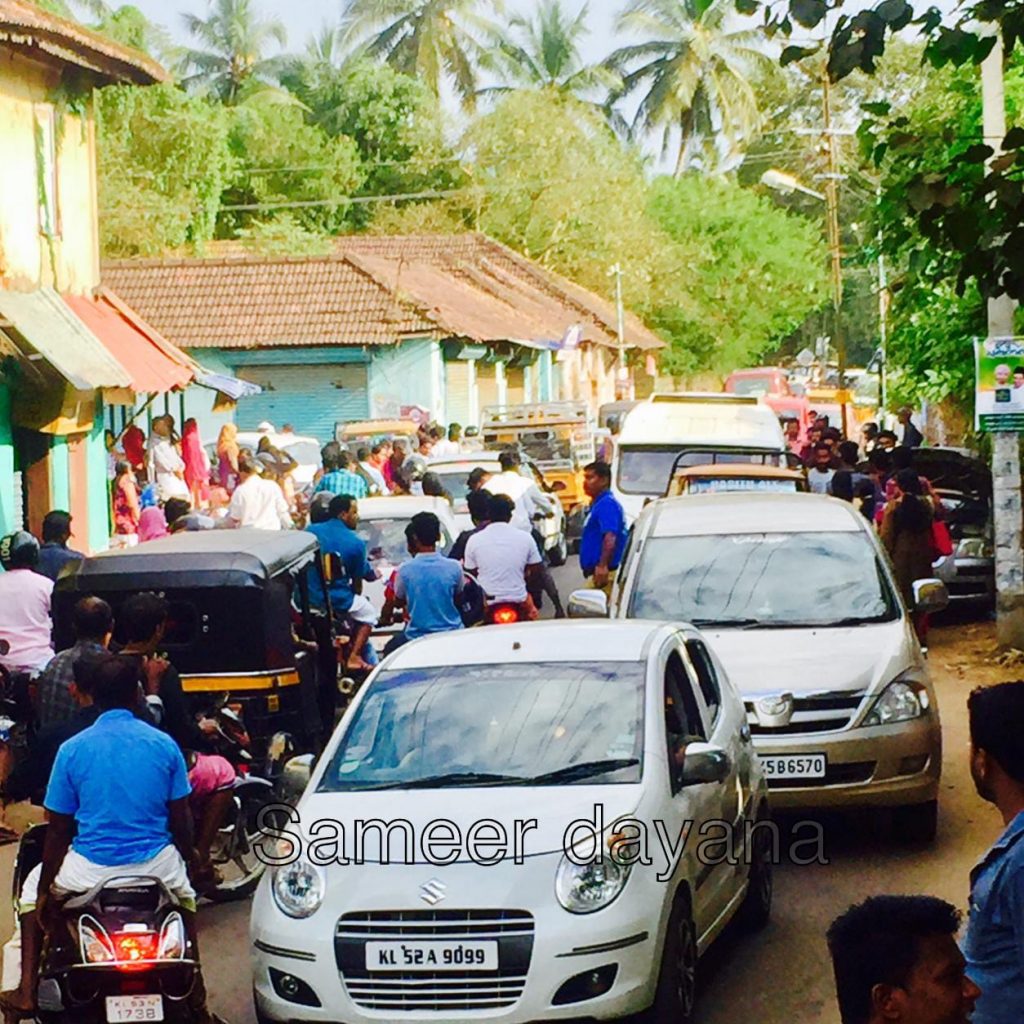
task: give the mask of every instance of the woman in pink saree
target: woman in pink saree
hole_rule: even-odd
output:
[[[185,464],[184,477],[192,498],[193,509],[198,509],[208,505],[210,496],[209,482],[210,478],[210,466],[209,459],[202,445],[197,422],[193,417],[184,423],[182,438],[182,457]]]

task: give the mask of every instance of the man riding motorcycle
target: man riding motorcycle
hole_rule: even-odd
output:
[[[93,725],[64,742],[58,751],[45,797],[48,825],[42,863],[28,876],[22,890],[18,911],[22,937],[22,966],[19,987],[0,994],[0,1005],[7,1023],[35,1016],[36,982],[44,934],[60,924],[60,903],[76,894],[86,892],[114,877],[153,877],[159,879],[179,904],[196,960],[198,953],[194,914],[196,897],[188,872],[198,863],[188,802],[190,791],[184,758],[171,738],[135,716],[138,699],[138,668],[133,659],[111,655],[100,658],[92,674],[93,696],[99,715]],[[197,1021],[210,1024],[218,1019],[209,1014],[201,971],[189,999]]]

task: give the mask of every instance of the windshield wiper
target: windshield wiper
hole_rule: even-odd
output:
[[[521,785],[528,781],[522,777],[496,774],[473,772],[453,772],[420,779],[366,787],[366,790],[380,790],[445,788],[463,786]]]
[[[823,629],[852,627],[869,624],[877,624],[894,621],[890,613],[883,613],[877,616],[867,617],[853,616],[832,620],[820,620],[764,622],[759,624],[759,628],[780,630],[791,629]]]
[[[532,779],[526,780],[526,785],[545,785],[574,781],[600,775],[635,766],[641,762],[636,758],[621,758],[590,761],[568,766],[557,770],[540,775]]]
[[[750,628],[759,627],[763,625],[762,621],[754,618],[714,619],[691,618],[689,623],[698,628]]]

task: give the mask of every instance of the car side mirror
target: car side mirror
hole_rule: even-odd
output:
[[[578,590],[570,596],[568,604],[568,618],[582,619],[591,618],[607,618],[609,614],[609,605],[608,598],[603,590]]]
[[[913,583],[914,611],[923,614],[934,614],[944,611],[950,603],[950,597],[946,586],[941,580],[932,578],[919,580]]]
[[[281,797],[285,802],[293,804],[297,802],[309,784],[312,774],[315,758],[314,754],[305,754],[291,758],[284,767],[279,782],[279,789]]]
[[[716,784],[724,782],[728,777],[732,768],[729,756],[725,750],[717,745],[699,742],[686,745],[683,765],[679,774],[680,785],[684,787],[705,784]]]

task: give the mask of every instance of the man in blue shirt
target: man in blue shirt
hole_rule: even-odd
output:
[[[352,671],[367,671],[373,666],[364,659],[372,632],[378,621],[376,609],[362,593],[363,581],[376,578],[368,560],[366,543],[356,534],[359,518],[358,504],[354,497],[343,494],[334,497],[329,504],[326,521],[310,524],[306,529],[317,537],[328,570],[330,602],[333,613],[339,620],[350,620],[356,625],[347,667]],[[326,602],[319,574],[313,569],[309,573],[311,602],[316,606],[325,610]]]
[[[1018,681],[975,690],[968,700],[971,743],[971,773],[980,796],[997,807],[1005,827],[1002,835],[972,872],[969,921],[964,951],[971,977],[982,989],[972,1024],[1007,1024],[1024,1020],[1024,682]]]
[[[85,555],[68,547],[71,534],[72,517],[68,512],[55,510],[47,513],[42,522],[42,544],[36,571],[54,581],[59,579],[67,567],[77,565],[85,559]]]
[[[605,591],[609,596],[616,572],[620,566],[625,546],[627,533],[623,508],[611,491],[611,467],[606,463],[598,461],[584,468],[584,491],[592,500],[589,513],[582,532],[579,557],[583,575],[591,580],[593,588]]]
[[[441,539],[441,529],[438,517],[432,513],[424,512],[413,517],[406,529],[408,549],[413,559],[400,566],[395,583],[395,604],[408,607],[409,621],[404,633],[393,638],[386,649],[387,654],[406,643],[431,634],[456,631],[465,628],[456,603],[464,588],[464,574],[461,564],[436,552]]]
[[[352,456],[346,451],[335,452],[331,451],[323,456],[325,474],[316,486],[317,493],[325,491],[338,495],[346,495],[359,500],[369,497],[369,489],[365,479],[351,470]]]
[[[188,873],[198,865],[189,802],[190,789],[184,757],[172,738],[135,717],[134,710],[140,697],[138,666],[130,657],[106,656],[94,667],[93,698],[99,713],[96,723],[60,745],[45,796],[48,828],[42,863],[25,881],[19,909],[22,932],[22,972],[20,988],[0,996],[0,1006],[16,1015],[35,1006],[35,984],[43,928],[55,923],[55,914],[46,912],[51,899],[87,892],[111,877],[144,876],[159,878],[180,903],[191,942],[195,943],[195,894]],[[197,1020],[209,1020],[201,978],[197,978],[194,994]]]

